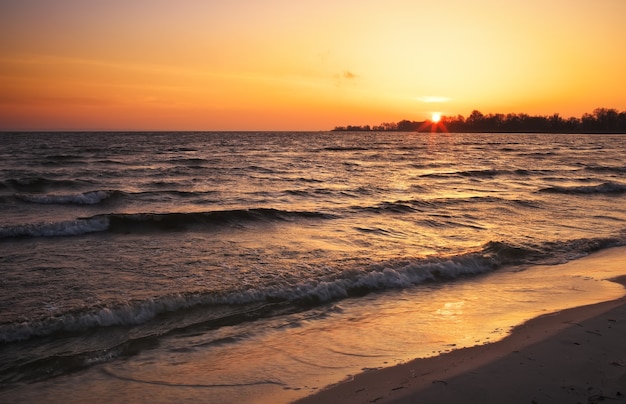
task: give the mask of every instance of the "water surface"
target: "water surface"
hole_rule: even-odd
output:
[[[491,333],[502,335],[522,317],[621,294],[621,286],[601,281],[606,273],[565,276],[550,267],[610,247],[626,244],[626,136],[619,135],[347,133],[282,133],[37,133],[0,135],[0,271],[0,395],[23,396],[25,387],[45,392],[53,384],[75,389],[77,400],[101,389],[132,399],[158,385],[162,401],[189,393],[195,399],[209,392],[216,401],[253,401],[280,391],[289,400],[363,368],[383,366],[457,346],[485,342]],[[518,271],[532,264],[547,264],[539,271]],[[476,312],[490,320],[478,325]]]

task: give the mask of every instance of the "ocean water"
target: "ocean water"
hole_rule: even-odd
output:
[[[357,372],[502,338],[511,327],[535,315],[623,295],[623,289],[599,270],[559,272],[557,264],[579,259],[593,252],[626,244],[626,135],[349,133],[158,133],[0,133],[0,399],[16,401],[168,401],[186,399],[208,402],[288,402]]]

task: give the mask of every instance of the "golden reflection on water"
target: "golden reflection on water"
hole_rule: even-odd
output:
[[[441,318],[445,320],[446,318],[450,319],[454,319],[458,316],[463,315],[463,307],[465,304],[464,300],[463,301],[455,302],[445,303],[443,308],[437,310],[436,313],[441,316]]]
[[[626,273],[623,252],[621,257],[612,250],[607,250],[593,256],[558,266],[537,266],[526,269],[514,268],[445,284],[432,284],[390,293],[374,294],[358,299],[348,299],[306,315],[274,319],[268,322],[266,333],[258,334],[234,344],[226,344],[209,349],[191,348],[185,353],[175,352],[165,368],[162,360],[151,360],[144,352],[134,363],[141,362],[141,378],[164,379],[175,383],[200,385],[225,383],[236,374],[238,380],[277,380],[285,385],[267,385],[267,397],[293,398],[305,395],[363,369],[389,366],[418,357],[427,357],[455,349],[493,342],[505,337],[511,328],[533,317],[577,306],[618,298],[625,294],[624,287],[605,279]],[[115,363],[117,373],[127,375],[135,372],[127,363]]]
[[[136,401],[167,402],[176,399],[221,402],[286,402],[308,395],[325,386],[367,369],[389,366],[418,357],[432,356],[455,349],[493,342],[505,337],[511,328],[537,316],[573,307],[619,298],[625,295],[624,286],[605,280],[626,274],[626,248],[606,250],[586,258],[556,266],[536,266],[528,268],[511,268],[480,276],[441,284],[435,283],[414,288],[350,299],[301,313],[269,319],[263,323],[266,330],[249,334],[235,327],[221,327],[213,333],[208,332],[175,335],[161,340],[160,345],[122,361],[105,364],[101,372],[95,367],[73,379],[60,379],[32,394],[52,394],[67,382],[77,400],[86,399],[96,391],[107,392],[108,397]],[[237,380],[238,385],[231,385],[231,380]]]

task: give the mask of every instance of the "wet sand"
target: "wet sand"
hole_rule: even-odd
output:
[[[201,350],[185,362],[173,363],[156,350],[148,350],[143,354],[32,384],[24,384],[13,389],[0,392],[0,402],[149,402],[221,402],[278,403],[290,402],[318,390],[319,394],[301,399],[301,403],[550,403],[626,402],[626,298],[620,285],[612,284],[610,296],[601,294],[604,288],[593,288],[597,301],[616,299],[608,301],[555,312],[530,320],[515,328],[511,334],[500,341],[469,348],[457,349],[440,355],[358,375],[352,379],[320,391],[324,383],[320,382],[309,389],[286,389],[283,385],[240,386],[227,390],[204,379],[213,371],[215,351]],[[528,268],[520,273],[532,276],[515,276],[516,282],[525,285],[536,278],[530,271],[545,271],[553,276],[556,270],[560,277],[589,277],[589,282],[611,279],[626,286],[626,247],[605,250],[560,266]],[[417,329],[424,326],[400,309],[399,317],[389,316],[396,333],[402,329],[401,324],[408,324]],[[560,288],[572,288],[576,296],[585,290],[577,288],[581,283],[567,281],[557,288],[549,288],[551,301],[573,295],[569,291],[558,297]],[[474,293],[489,294],[489,288],[481,289],[484,281],[467,283]],[[327,344],[326,334],[320,334],[316,328],[312,334],[323,344]],[[330,384],[336,380],[330,366],[324,375]],[[263,340],[275,355],[274,347],[280,345],[272,340]],[[524,313],[511,311],[505,312],[516,321]],[[350,327],[351,333],[339,334],[344,338],[355,339],[355,330]],[[497,282],[498,288],[510,288],[511,282]],[[245,356],[250,363],[264,357]],[[531,290],[522,296],[533,301]],[[461,321],[461,332],[471,334]],[[237,367],[241,362],[234,361],[229,366]],[[481,311],[486,318],[492,311]],[[301,328],[293,328],[294,332],[301,333]],[[379,315],[385,317],[386,312],[377,311]],[[392,344],[390,335],[385,341]],[[306,341],[301,346],[311,347]]]
[[[515,328],[510,336],[496,343],[455,350],[440,356],[416,360],[393,367],[363,373],[350,380],[340,383],[299,401],[300,404],[319,403],[480,403],[502,402],[513,403],[567,403],[626,402],[626,299],[622,299],[565,310],[533,319]],[[626,265],[623,257],[624,248],[616,254],[608,255],[614,258],[604,264],[620,266]],[[613,280],[626,286],[626,275]]]

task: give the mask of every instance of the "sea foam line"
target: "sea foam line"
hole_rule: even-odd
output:
[[[199,307],[227,308],[225,316],[234,314],[246,304],[288,304],[295,308],[301,306],[312,306],[353,296],[360,296],[371,292],[407,288],[427,282],[453,280],[462,277],[490,272],[506,265],[529,264],[555,258],[560,262],[581,257],[591,252],[614,246],[626,244],[626,240],[619,238],[581,239],[546,244],[535,248],[519,246],[503,242],[489,242],[477,251],[448,257],[419,258],[382,262],[359,271],[352,269],[335,276],[292,283],[285,279],[281,285],[267,286],[260,285],[249,289],[220,294],[210,292],[177,294],[139,301],[122,303],[107,307],[94,307],[81,312],[66,313],[47,318],[0,325],[0,342],[13,342],[61,332],[81,332],[91,328],[117,326],[133,326],[148,322],[163,314]]]
[[[4,227],[0,227],[0,238],[35,237],[46,237],[69,236],[73,236],[105,231],[109,228],[109,219],[106,217],[95,217],[87,219],[79,219],[49,223],[41,223],[21,225]]]
[[[0,342],[13,342],[61,332],[80,332],[91,328],[117,326],[131,326],[145,323],[162,314],[178,311],[200,306],[240,306],[252,303],[272,303],[285,302],[294,305],[314,305],[374,291],[405,288],[428,281],[452,279],[462,276],[487,272],[497,267],[497,263],[490,257],[484,257],[479,254],[444,259],[416,260],[412,262],[379,264],[368,272],[355,273],[351,272],[335,279],[323,279],[269,287],[256,288],[219,295],[211,293],[177,294],[136,302],[131,302],[109,307],[97,307],[83,312],[62,314],[57,316],[25,322],[0,325]]]

